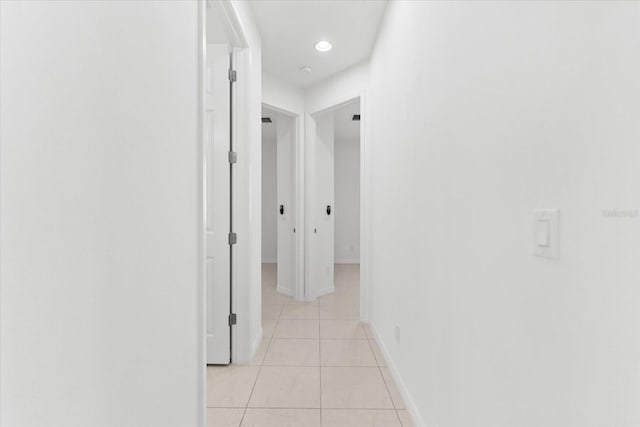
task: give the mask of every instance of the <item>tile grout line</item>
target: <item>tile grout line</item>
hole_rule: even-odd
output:
[[[395,412],[401,411],[393,408],[361,407],[333,407],[326,407],[323,409],[334,410],[355,411],[364,410],[368,411]],[[259,409],[263,410],[280,409],[287,409],[296,410],[300,409],[307,410],[318,410],[318,407],[308,407],[304,406],[300,407],[278,406],[255,406],[247,409]],[[209,409],[244,409],[243,407],[225,406],[216,406],[212,407],[209,407]]]
[[[325,408],[322,401],[322,371],[323,365],[321,357],[322,353],[322,344],[321,333],[323,320],[354,320],[358,323],[359,327],[363,329],[363,323],[358,317],[330,317],[326,319],[321,318],[322,309],[335,304],[336,303],[323,303],[320,298],[316,305],[318,313],[318,357],[320,404],[319,412],[321,426],[323,421],[322,416],[323,409],[352,410],[368,410],[391,411],[395,412],[397,421],[402,425],[398,408],[396,408],[390,393],[389,386],[382,373],[382,369],[374,351],[372,342],[374,339],[369,337],[364,329],[365,338],[368,342],[368,347],[372,354],[376,364],[367,366],[360,365],[356,366],[349,364],[328,366],[333,367],[358,368],[377,368],[392,404],[392,408],[339,408],[333,407],[329,408]],[[314,319],[287,319],[283,317],[285,305],[294,305],[284,302],[280,309],[278,317],[275,321],[273,332],[269,338],[264,355],[259,364],[259,369],[250,394],[249,398],[245,404],[241,424],[244,422],[249,406],[248,406],[254,392],[263,367],[312,367],[308,365],[289,365],[285,364],[265,365],[266,357],[270,350],[274,340],[295,340],[308,341],[315,338],[276,338],[276,332],[282,320],[316,320]],[[257,409],[282,409],[286,410],[305,409],[318,409],[316,408],[292,408],[287,406],[277,407],[254,407]],[[362,341],[362,339],[352,338],[328,338],[328,340],[341,341]],[[338,304],[347,304],[343,301],[339,301]]]
[[[268,341],[267,347],[263,358],[259,364],[259,369],[253,384],[251,391],[244,408],[243,414],[238,427],[240,427],[244,421],[248,407],[250,401],[254,391],[263,366],[264,366],[264,360],[269,350],[275,334],[275,331],[279,323],[279,317],[276,321],[273,332],[270,337]],[[263,337],[264,340],[264,335]],[[264,330],[263,333],[264,334]]]
[[[380,365],[380,361],[378,361],[376,357],[376,353],[374,352],[373,347],[371,343],[372,339],[368,339],[369,346],[371,350],[378,365],[377,367],[380,375],[382,377],[383,383],[384,385],[394,410],[396,411],[396,415],[400,424],[402,424],[398,414],[396,405],[392,397],[386,380],[382,372],[382,368]],[[375,338],[374,336],[373,340],[375,343]],[[386,359],[385,361],[384,360],[386,366]],[[376,341],[376,345],[378,345],[377,343]],[[366,335],[366,330],[365,333]]]

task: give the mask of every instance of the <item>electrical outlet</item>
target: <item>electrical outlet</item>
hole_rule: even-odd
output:
[[[397,343],[400,343],[400,337],[401,329],[399,325],[397,323],[395,326],[395,339]]]

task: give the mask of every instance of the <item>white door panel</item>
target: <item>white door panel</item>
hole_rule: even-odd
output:
[[[294,132],[294,119],[283,114],[278,114],[277,123],[277,216],[277,290],[290,296],[294,295],[294,217],[293,154]],[[282,214],[279,210],[282,205]]]
[[[328,113],[308,118],[310,140],[308,141],[309,157],[309,217],[310,225],[309,236],[310,240],[308,261],[309,271],[308,281],[309,285],[309,294],[314,297],[334,291],[334,183],[334,122],[332,113]],[[330,207],[330,214],[326,211]]]
[[[229,49],[227,45],[207,44],[207,55],[205,109],[205,157],[204,174],[206,267],[205,275],[207,299],[207,364],[228,364],[230,360],[230,330],[228,318],[230,311],[230,253],[228,240],[230,212],[229,208],[230,198],[230,185],[228,155],[230,144],[230,95],[228,75],[229,65]]]

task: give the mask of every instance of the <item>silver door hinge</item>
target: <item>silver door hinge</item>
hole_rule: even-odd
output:
[[[229,69],[229,81],[232,82],[236,82],[237,78],[237,73],[235,70]]]
[[[230,313],[228,319],[229,326],[232,326],[236,324],[237,322],[237,315],[234,313]]]
[[[229,163],[232,164],[236,163],[237,161],[237,153],[232,151],[231,150],[228,154]]]
[[[232,232],[230,232],[228,236],[229,245],[235,245],[237,242],[237,234]]]

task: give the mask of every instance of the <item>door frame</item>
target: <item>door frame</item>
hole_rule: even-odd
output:
[[[360,319],[365,322],[369,321],[371,312],[370,308],[371,294],[371,254],[370,250],[371,244],[371,229],[369,209],[371,204],[371,192],[370,169],[369,128],[367,118],[366,90],[363,89],[357,94],[335,99],[308,113],[311,117],[333,110],[342,106],[359,100],[361,117],[360,126]],[[305,173],[305,222],[305,236],[310,236],[311,218],[310,182],[308,175],[311,160],[309,150],[305,147],[304,165]],[[310,239],[306,239],[304,247],[305,265],[305,290],[304,294],[306,300],[314,300],[317,296],[311,295],[306,285],[310,283],[309,268]],[[310,126],[305,122],[305,142],[309,140],[308,134]]]
[[[293,224],[296,231],[294,234],[294,258],[293,262],[294,266],[294,293],[293,298],[300,301],[304,299],[304,261],[305,257],[304,252],[305,227],[302,226],[304,217],[304,198],[303,171],[301,159],[303,159],[304,151],[304,147],[301,143],[300,126],[301,119],[300,114],[267,102],[262,102],[262,106],[281,114],[293,118],[294,133],[293,152],[294,170],[293,175],[294,187],[293,191],[294,195],[293,202],[294,215]]]
[[[197,318],[196,333],[198,337],[197,360],[198,369],[196,373],[198,383],[196,407],[198,414],[198,426],[203,427],[207,426],[207,374],[206,351],[206,318],[207,312],[205,271],[206,267],[206,250],[204,237],[205,227],[203,192],[204,186],[204,176],[205,120],[204,116],[206,81],[206,20],[207,6],[217,7],[221,15],[231,50],[233,62],[233,69],[237,71],[238,77],[232,95],[232,121],[231,125],[234,138],[234,148],[236,152],[241,148],[246,151],[249,146],[243,134],[238,132],[239,124],[246,123],[252,118],[246,113],[248,101],[247,78],[249,66],[248,50],[252,48],[248,44],[246,36],[236,12],[230,0],[198,0],[197,17],[197,35],[198,43],[196,47],[198,54],[197,78],[198,143],[197,148],[196,183],[198,198],[197,202],[198,212],[196,236],[198,249],[197,269],[198,281],[196,292],[196,306]],[[234,344],[231,350],[231,360],[249,359],[251,355],[246,353],[251,352],[249,322],[247,320],[231,328],[231,339]],[[237,274],[233,274],[231,289],[232,311],[244,319],[250,319],[250,307],[248,303],[239,304]],[[248,231],[239,228],[238,211],[233,209],[234,232],[248,236]],[[238,249],[234,247],[235,253],[231,267],[232,271],[237,271]],[[234,194],[234,205],[238,191],[238,187],[230,189]],[[233,168],[234,180],[238,172],[237,168]],[[248,294],[247,289],[242,296]]]

